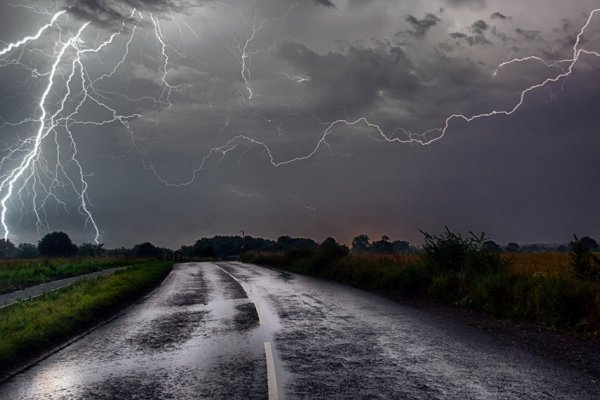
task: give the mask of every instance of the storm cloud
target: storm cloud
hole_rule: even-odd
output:
[[[109,27],[113,25],[117,22],[127,18],[131,13],[131,9],[156,13],[189,11],[193,7],[209,0],[118,0],[76,0],[66,5],[67,10],[71,15],[84,20],[91,20],[95,23],[102,26]]]
[[[448,117],[510,110],[519,102],[522,91],[558,74],[564,66],[530,61],[497,67],[510,58],[536,56],[558,61],[572,56],[575,37],[596,2],[587,0],[571,4],[541,0],[519,2],[468,0],[388,1],[279,1],[79,0],[65,5],[75,19],[62,18],[39,40],[0,60],[0,124],[5,148],[35,133],[35,123],[16,123],[40,114],[37,102],[47,83],[57,39],[72,38],[83,20],[96,22],[82,33],[77,46],[90,50],[120,31],[108,47],[82,57],[83,76],[94,82],[89,99],[69,122],[87,185],[86,198],[108,248],[146,241],[173,247],[217,234],[238,234],[241,228],[251,235],[275,238],[284,234],[322,238],[332,236],[347,242],[358,233],[420,242],[419,229],[438,231],[446,225],[455,230],[484,231],[499,242],[567,242],[572,234],[600,236],[592,217],[600,200],[596,149],[600,147],[598,104],[597,58],[583,57],[571,77],[528,94],[517,113],[473,120]],[[82,214],[77,192],[49,179],[46,206],[36,210],[44,219],[40,225],[30,205],[34,196],[30,188],[11,201],[8,217],[15,242],[34,241],[47,230],[66,229],[78,242],[91,241],[90,225]],[[0,8],[0,39],[6,42],[28,35],[48,21],[47,14],[2,4]],[[66,52],[47,106],[56,113],[76,54],[72,48]],[[48,165],[56,161],[56,147],[71,149],[64,125],[58,125],[55,142],[43,145]],[[82,95],[81,70],[77,66],[65,112],[72,112]],[[599,50],[600,14],[586,31],[584,47]],[[160,14],[160,38],[150,23],[149,13]],[[78,172],[66,153],[65,170]],[[112,111],[129,117],[104,124],[114,116]],[[127,19],[135,7],[143,18]],[[42,2],[49,12],[57,8],[53,2]],[[418,143],[438,138],[426,147]]]

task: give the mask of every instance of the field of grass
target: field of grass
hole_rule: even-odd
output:
[[[250,253],[243,256],[243,261],[281,268],[294,272],[331,279],[357,287],[390,295],[438,302],[481,311],[497,317],[530,322],[562,330],[580,332],[592,335],[600,335],[600,282],[576,279],[567,253],[524,253],[491,255],[497,264],[494,268],[486,269],[476,262],[475,267],[469,268],[462,266],[453,269],[446,265],[436,269],[426,257],[417,254],[405,256],[361,255],[349,255],[330,259],[325,262],[318,263],[319,256],[312,254],[297,254],[289,253]]]
[[[132,265],[142,262],[143,260],[123,258],[84,258],[80,259],[46,259],[24,260],[0,260],[0,294],[8,293],[13,291],[59,279],[72,277],[116,267]]]
[[[0,309],[0,376],[29,359],[39,355],[79,333],[83,332],[98,322],[137,299],[158,285],[166,276],[172,268],[172,263],[167,261],[153,261],[139,264],[110,276],[81,281],[68,287],[42,296],[34,300],[19,303]]]
[[[570,255],[567,253],[555,253],[512,253],[502,254],[501,257],[508,262],[510,271],[515,274],[527,276],[539,276],[559,278],[570,279],[575,279],[573,267],[570,264]]]

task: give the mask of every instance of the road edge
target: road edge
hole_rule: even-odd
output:
[[[129,303],[108,318],[102,320],[83,332],[74,336],[70,339],[56,346],[44,353],[25,362],[20,366],[15,367],[4,374],[0,375],[0,384],[1,384],[13,378],[23,372],[28,370],[44,360],[66,348],[85,337],[89,335],[96,330],[115,320],[127,312],[131,308],[141,303],[157,291],[172,274],[172,269],[176,264],[174,263],[171,270],[161,281],[157,282],[156,286],[150,291],[141,296],[137,299]]]

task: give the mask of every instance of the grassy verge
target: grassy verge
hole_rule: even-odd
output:
[[[248,253],[242,256],[242,261],[280,268],[294,272],[330,279],[356,287],[395,296],[438,302],[481,311],[496,317],[529,322],[566,331],[574,331],[599,336],[600,332],[600,283],[596,281],[583,281],[576,278],[569,264],[568,254],[559,253],[498,255],[480,254],[469,258],[451,257],[447,254],[434,255],[433,259],[425,254],[405,256],[361,255],[348,255],[327,258],[317,250],[280,253]],[[448,260],[458,260],[457,266],[448,265]],[[488,255],[493,257],[493,267],[489,267]],[[443,265],[436,264],[441,259]]]
[[[54,259],[18,260],[8,260],[0,261],[0,295],[55,280],[77,276],[116,267],[138,264],[144,261],[138,259],[116,258],[87,258],[83,259]]]
[[[109,276],[79,282],[64,289],[46,294],[34,300],[18,303],[0,310],[0,376],[30,359],[39,355],[79,333],[83,332],[101,320],[147,293],[166,277],[172,267],[172,262],[154,261],[137,265]]]

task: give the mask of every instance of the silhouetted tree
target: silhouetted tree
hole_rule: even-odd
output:
[[[15,257],[17,251],[15,245],[8,239],[0,239],[0,258],[6,259]]]
[[[215,257],[215,253],[212,247],[213,246],[206,244],[208,245],[202,246],[197,246],[199,247],[194,246],[190,255],[193,257],[208,258],[213,258]]]
[[[317,262],[315,263],[317,267],[321,267],[326,263],[330,262],[335,259],[346,255],[349,253],[349,249],[344,245],[339,244],[335,239],[329,237],[322,242],[319,246],[316,253],[317,255]]]
[[[161,250],[149,242],[145,242],[135,245],[132,250],[132,255],[135,257],[142,257],[140,258],[152,257],[157,258],[161,256]]]
[[[16,257],[20,259],[33,259],[39,257],[38,247],[34,245],[29,243],[22,243],[18,245]]]
[[[571,264],[574,270],[576,277],[583,280],[600,280],[600,260],[596,255],[591,252],[590,245],[591,244],[587,237],[579,239],[578,237],[574,235],[574,240],[570,244],[570,252]]]
[[[358,253],[363,253],[369,251],[371,246],[370,242],[370,238],[365,234],[361,234],[357,236],[352,240],[352,251]]]
[[[393,251],[396,253],[409,253],[410,251],[410,243],[407,241],[405,241],[398,240],[393,242],[392,241]]]
[[[579,244],[586,247],[587,248],[592,251],[597,250],[599,246],[596,240],[590,237],[586,237],[579,238]]]
[[[511,242],[507,244],[506,249],[507,252],[515,253],[520,251],[520,247],[517,243],[513,242]]]
[[[123,247],[118,248],[105,250],[107,256],[116,257],[128,257],[132,255],[132,249],[130,249]]]
[[[373,252],[384,254],[389,254],[393,253],[393,246],[389,241],[389,237],[385,235],[384,234],[380,240],[372,244],[371,248]]]
[[[302,238],[295,238],[288,236],[280,236],[277,240],[277,250],[283,250],[288,251],[286,250],[309,249],[313,249],[317,247],[317,244],[312,239]],[[268,243],[264,243],[265,247],[268,247]]]
[[[53,232],[44,236],[38,243],[38,251],[40,255],[47,257],[71,257],[76,255],[78,249],[67,234],[63,232]]]
[[[103,256],[107,252],[103,248],[104,244],[99,244],[83,243],[78,248],[78,256],[83,257],[99,257]]]
[[[498,253],[502,252],[502,248],[494,241],[492,240],[488,240],[483,243],[483,250],[489,252]]]

